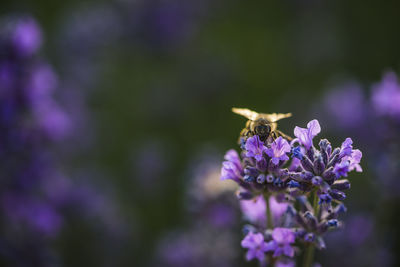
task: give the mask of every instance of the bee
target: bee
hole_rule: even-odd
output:
[[[259,113],[248,109],[240,108],[232,108],[232,112],[238,114],[247,118],[248,120],[244,129],[240,132],[239,143],[245,141],[249,137],[256,135],[258,135],[261,141],[269,143],[276,139],[277,137],[281,136],[289,141],[293,139],[284,133],[277,129],[277,124],[276,122],[282,119],[287,118],[293,115],[290,113],[283,114],[281,113],[273,113],[269,114]]]

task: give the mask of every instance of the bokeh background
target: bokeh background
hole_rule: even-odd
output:
[[[79,198],[87,198],[88,208],[79,212],[61,211],[63,224],[54,236],[31,246],[40,247],[43,241],[50,250],[37,263],[19,262],[18,251],[10,253],[6,239],[15,240],[13,235],[0,239],[1,263],[6,266],[86,266],[246,266],[240,246],[241,220],[233,189],[219,185],[218,174],[224,151],[236,146],[237,137],[246,120],[231,113],[231,106],[246,107],[262,112],[292,112],[294,117],[282,121],[279,128],[292,135],[294,126],[303,126],[314,118],[320,119],[322,134],[338,146],[346,136],[352,137],[356,147],[363,151],[363,173],[352,176],[352,188],[348,196],[347,228],[332,234],[327,250],[318,253],[317,260],[325,266],[397,266],[399,243],[399,150],[399,114],[380,114],[373,106],[373,85],[380,82],[384,73],[400,71],[399,2],[286,0],[280,1],[140,0],[90,1],[19,1],[3,0],[0,5],[1,22],[5,24],[20,17],[33,18],[41,29],[43,41],[37,56],[46,60],[57,78],[53,96],[69,117],[71,131],[68,135],[44,146],[62,174],[74,187],[70,190],[82,192]],[[50,185],[49,189],[57,196],[60,187]],[[8,233],[7,223],[2,223],[2,235]],[[394,106],[400,98],[393,98]]]

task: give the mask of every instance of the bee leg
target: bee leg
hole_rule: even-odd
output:
[[[276,130],[280,136],[281,136],[289,141],[293,140],[293,138],[285,134],[279,130]]]
[[[275,141],[277,137],[276,133],[274,132],[276,131],[271,131],[270,134],[267,139],[266,142],[269,144]]]
[[[273,139],[274,142],[277,138],[278,137],[275,131],[274,131],[270,133],[272,134],[271,135]]]

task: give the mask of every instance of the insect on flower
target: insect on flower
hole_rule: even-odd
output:
[[[247,140],[247,138],[255,135],[259,136],[260,140],[263,142],[267,141],[267,143],[270,143],[278,137],[281,136],[289,141],[293,139],[276,128],[278,127],[277,122],[282,119],[287,118],[293,115],[290,113],[282,114],[284,113],[270,113],[272,114],[258,113],[249,109],[241,108],[232,108],[232,112],[238,114],[247,118],[248,120],[245,127],[240,134],[239,143]]]

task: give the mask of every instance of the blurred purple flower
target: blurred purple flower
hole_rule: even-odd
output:
[[[267,219],[266,210],[266,203],[264,197],[260,195],[251,200],[240,200],[240,206],[245,219],[254,224],[265,227]],[[279,203],[274,196],[269,197],[269,202],[274,224],[277,224],[282,215],[286,212],[288,205],[287,203]]]
[[[241,179],[243,171],[238,153],[234,150],[230,150],[226,153],[224,159],[227,160],[223,162],[223,166],[221,170],[221,180],[223,180],[230,179],[238,182]]]
[[[42,105],[44,101],[48,101],[51,95],[56,88],[58,84],[58,79],[52,68],[48,64],[40,63],[32,70],[28,79],[25,85],[26,87],[25,92],[28,96],[31,104],[34,108],[38,108]]]
[[[286,139],[284,139],[280,136],[274,141],[266,151],[266,154],[271,157],[271,161],[274,165],[278,165],[280,160],[281,161],[285,161],[290,159],[287,155],[291,150],[291,148],[289,144]]]
[[[307,128],[303,128],[296,126],[294,130],[294,134],[297,138],[297,141],[304,146],[307,150],[311,148],[313,144],[313,139],[316,135],[320,133],[321,129],[318,120],[312,120],[307,124]],[[296,140],[296,139],[292,141],[292,142]]]
[[[279,202],[277,201],[277,197],[272,196],[269,198],[269,202],[272,216],[273,216],[273,222],[277,225],[279,221],[285,213],[286,212],[289,205],[287,202]]]
[[[16,21],[13,28],[13,32],[11,40],[14,47],[17,53],[22,56],[30,56],[37,52],[37,51],[41,45],[42,41],[42,34],[40,29],[36,21],[29,17]]]
[[[37,109],[36,114],[39,124],[42,128],[45,134],[52,139],[57,140],[63,139],[65,137],[71,132],[71,126],[72,128],[70,117],[53,101],[48,101],[50,102],[44,103]]]
[[[155,35],[152,37],[157,37],[157,40],[162,41],[169,43],[184,39],[190,32],[192,24],[190,20],[190,10],[193,6],[178,2],[172,3],[171,2],[167,4],[161,4],[151,7],[151,13],[148,18],[150,21],[150,25],[152,32]]]
[[[348,239],[352,245],[356,247],[360,245],[365,242],[365,241],[371,234],[373,230],[373,222],[371,218],[367,216],[363,215],[355,215],[350,218],[347,224],[346,231]]]
[[[264,252],[268,251],[267,243],[264,241],[264,237],[261,233],[257,233],[249,232],[246,236],[241,242],[241,246],[248,249],[248,251],[246,255],[246,260],[250,261],[251,260],[256,258],[261,262],[264,260],[265,256]]]
[[[376,111],[381,115],[386,115],[394,117],[400,119],[400,85],[397,77],[394,72],[388,72],[383,75],[381,82],[376,84],[372,86],[372,104]]]
[[[219,227],[225,227],[229,225],[232,225],[232,223],[235,219],[235,213],[232,207],[229,205],[221,203],[217,203],[217,204],[211,206],[207,212],[208,221],[214,226]]]
[[[25,196],[14,194],[8,194],[3,196],[3,207],[7,216],[14,224],[18,225],[28,225],[36,231],[41,234],[49,236],[53,236],[58,233],[62,223],[62,218],[50,203],[46,203],[30,197],[31,196]]]
[[[276,262],[275,267],[294,267],[296,266],[294,261],[291,261],[288,260],[284,261],[280,261]]]
[[[272,235],[273,240],[267,243],[267,251],[272,251],[274,252],[273,256],[278,257],[282,255],[285,255],[289,257],[293,257],[294,255],[294,248],[290,245],[293,244],[295,240],[295,236],[294,232],[290,229],[286,228],[282,228],[278,227],[273,230]]]
[[[57,77],[50,66],[38,54],[42,40],[40,29],[34,20],[28,17],[4,19],[6,31],[0,24],[0,45],[1,49],[5,48],[5,53],[0,53],[0,129],[0,155],[1,169],[0,176],[2,183],[0,187],[0,208],[3,215],[0,220],[1,229],[2,233],[11,232],[1,241],[7,249],[14,249],[21,252],[18,256],[21,262],[20,266],[48,266],[47,258],[40,258],[38,254],[42,254],[51,247],[49,237],[58,238],[66,216],[74,212],[87,215],[94,210],[92,205],[86,205],[76,196],[78,189],[67,179],[59,173],[53,148],[61,138],[66,137],[70,132],[72,125],[70,115],[65,111],[56,97],[54,91],[59,86]],[[34,253],[23,250],[31,244],[36,244],[39,250]],[[15,265],[13,259],[7,256],[3,263],[10,261],[8,265]],[[99,209],[102,214],[106,206],[103,202]],[[95,201],[91,196],[86,195],[88,202]],[[18,234],[18,241],[13,239]]]
[[[359,127],[365,120],[365,115],[367,112],[367,108],[365,97],[361,88],[359,84],[355,82],[349,82],[344,84],[333,89],[325,95],[324,100],[324,106],[335,121],[336,122],[347,128],[352,128]]]
[[[257,225],[264,226],[266,226],[266,203],[263,197],[264,196],[258,196],[254,199],[248,200],[242,200],[240,201],[240,205],[242,212],[244,216],[248,221]]]

